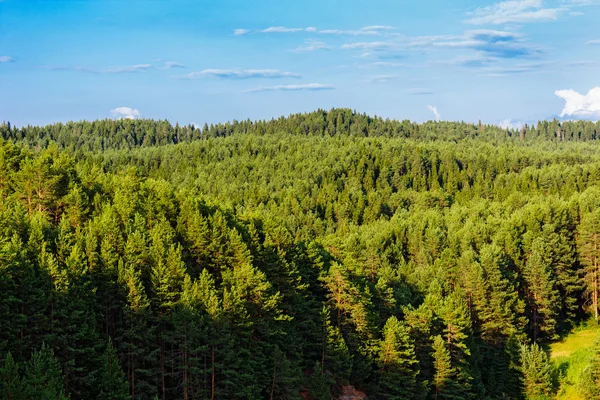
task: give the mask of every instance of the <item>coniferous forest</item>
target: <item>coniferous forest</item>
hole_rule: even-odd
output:
[[[600,123],[545,121],[516,130],[471,123],[393,121],[336,108],[261,122],[242,121],[199,127],[152,120],[108,120],[29,127],[0,126],[0,399],[57,399],[332,399],[352,390],[369,399],[547,399],[555,397],[560,374],[548,359],[546,347],[586,320],[598,321],[600,268]],[[600,393],[600,364],[589,365],[589,399]]]

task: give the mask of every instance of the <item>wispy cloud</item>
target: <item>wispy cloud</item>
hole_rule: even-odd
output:
[[[393,68],[403,68],[408,66],[408,65],[404,63],[391,62],[379,61],[381,62],[376,62],[369,64],[370,66],[374,67]]]
[[[583,95],[573,90],[559,90],[554,93],[565,101],[565,105],[559,117],[571,116],[569,117],[590,118],[600,118],[600,87],[596,87],[589,90],[587,94]]]
[[[361,29],[357,30],[353,30],[331,29],[327,29],[323,30],[319,30],[318,33],[324,35],[330,35],[363,36],[380,36],[383,34],[378,30],[365,30]]]
[[[388,41],[355,42],[342,45],[342,49],[361,50],[361,56],[374,56],[382,58],[400,54],[407,51],[421,50],[439,48],[457,49],[461,48],[475,51],[481,54],[486,58],[537,58],[544,54],[541,49],[529,44],[518,34],[505,31],[479,29],[466,31],[463,35],[422,36],[418,37],[399,37]]]
[[[234,31],[234,35],[237,36],[242,36],[247,34],[250,33],[250,30],[246,29],[235,29]]]
[[[185,68],[185,66],[177,62],[169,61],[171,62],[165,62],[162,67],[158,67],[157,69],[166,70],[178,68]]]
[[[139,110],[128,107],[118,107],[116,108],[111,110],[111,114],[116,118],[135,119],[141,117],[141,114]]]
[[[493,64],[498,62],[500,60],[496,57],[482,56],[466,57],[462,56],[450,60],[440,61],[435,63],[441,64],[458,66],[468,68],[479,68],[488,67]]]
[[[3,63],[14,62],[14,58],[10,56],[0,56],[0,63]]]
[[[395,28],[391,26],[373,25],[371,26],[367,26],[360,29],[363,31],[380,31],[391,30],[395,29]]]
[[[179,76],[176,77],[182,79],[199,79],[206,78],[237,79],[284,78],[301,78],[301,74],[270,69],[205,69],[205,70]]]
[[[431,95],[435,93],[430,89],[426,88],[411,88],[413,89],[408,89],[407,92],[408,94],[417,95]]]
[[[396,42],[389,42],[379,41],[377,42],[358,42],[345,44],[341,47],[344,49],[350,49],[371,50],[382,50],[391,49],[398,46],[400,44]]]
[[[434,114],[436,121],[440,121],[440,115],[438,111],[436,106],[434,106],[428,105],[427,108]]]
[[[372,77],[369,81],[371,83],[378,84],[383,83],[387,83],[397,79],[399,77],[396,75],[377,75]]]
[[[542,0],[510,0],[501,2],[485,7],[479,8],[471,14],[469,19],[464,22],[476,25],[490,24],[494,25],[512,23],[524,23],[533,22],[552,21],[557,19],[561,9],[555,8],[544,8]]]
[[[281,26],[274,26],[263,29],[256,30],[252,30],[240,28],[234,30],[234,36],[241,36],[253,33],[261,33],[265,34],[272,33],[302,33],[300,32],[314,33],[324,35],[359,36],[384,36],[386,32],[395,29],[394,27],[381,25],[373,25],[371,26],[367,26],[357,29],[318,29],[312,26],[304,28],[289,27]]]
[[[600,39],[596,39],[594,40],[590,40],[585,43],[587,45],[600,45]]]
[[[587,60],[580,60],[582,61],[577,61],[567,62],[565,65],[568,67],[578,67],[593,66],[598,64],[598,62],[597,61]]]
[[[301,28],[290,28],[282,26],[277,26],[273,27],[270,27],[259,31],[259,32],[264,33],[287,33],[308,32],[315,32],[318,30],[317,29],[313,27]]]
[[[43,69],[58,71],[74,71],[97,74],[110,74],[133,73],[154,70],[167,70],[175,68],[184,68],[184,66],[178,62],[170,61],[171,62],[166,62],[161,65],[145,64],[140,64],[118,67],[103,68],[88,66],[77,66],[55,65],[50,65],[39,67]]]
[[[514,75],[518,74],[533,73],[542,72],[544,68],[550,64],[547,63],[525,63],[512,66],[503,67],[485,68],[481,70],[482,75],[496,77],[500,77]]]
[[[111,68],[106,70],[107,73],[128,73],[142,71],[146,71],[154,68],[152,64],[136,64],[138,65],[124,66],[126,67]]]
[[[304,45],[298,47],[290,51],[299,53],[306,52],[310,52],[320,50],[330,50],[332,47],[321,41],[315,40],[306,40]]]
[[[246,91],[248,92],[253,92],[276,91],[320,91],[333,90],[336,88],[332,85],[315,83],[310,84],[288,85],[267,86],[263,86],[252,89]]]
[[[483,30],[478,30],[466,31],[462,38],[445,41],[437,41],[433,43],[434,46],[464,48],[473,49],[494,57],[504,58],[538,57],[543,53],[541,49],[533,47],[525,42],[520,35],[510,32],[494,30]]]

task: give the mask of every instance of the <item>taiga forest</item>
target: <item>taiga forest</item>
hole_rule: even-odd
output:
[[[586,353],[575,360],[555,357],[554,348],[580,332],[596,332],[600,308],[600,122],[548,120],[514,129],[479,123],[395,121],[339,108],[253,122],[249,120],[201,126],[172,124],[165,120],[114,119],[35,126],[0,125],[0,399],[58,399],[272,399],[554,399],[571,389],[569,398],[600,399],[600,343],[594,333],[586,342]]]

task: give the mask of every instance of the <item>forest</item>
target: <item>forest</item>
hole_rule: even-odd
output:
[[[337,399],[350,388],[368,399],[550,399],[556,396],[563,378],[548,356],[547,347],[583,323],[598,324],[600,266],[600,122],[543,121],[515,130],[480,123],[395,121],[336,108],[263,121],[239,121],[202,127],[173,125],[166,121],[122,119],[22,127],[0,124],[0,398],[14,400],[38,399],[159,400],[176,399]],[[600,343],[578,390],[583,398],[600,399]]]

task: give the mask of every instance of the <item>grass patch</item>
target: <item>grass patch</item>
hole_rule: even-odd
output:
[[[593,355],[593,348],[596,340],[600,333],[600,328],[594,321],[579,328],[561,340],[550,345],[550,358],[558,372],[560,386],[557,398],[560,399],[581,400],[585,400],[586,396],[582,393],[581,386],[584,379],[585,370],[588,366]]]

